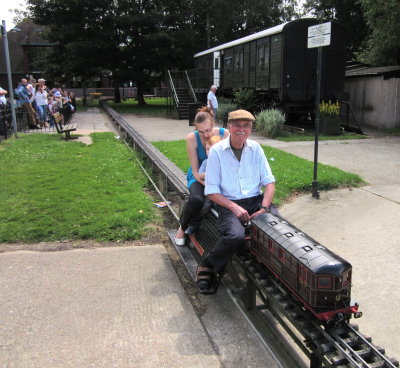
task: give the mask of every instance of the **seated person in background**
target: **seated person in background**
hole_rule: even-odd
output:
[[[215,127],[215,120],[209,108],[205,107],[198,110],[194,121],[196,130],[188,134],[186,138],[186,143],[189,160],[191,165],[187,174],[188,186],[190,193],[189,198],[183,209],[180,220],[180,225],[175,238],[175,244],[178,246],[184,246],[186,241],[185,233],[188,229],[190,223],[191,226],[194,219],[196,221],[196,215],[200,213],[205,200],[204,191],[204,182],[198,176],[198,170],[201,164],[206,158],[206,154],[205,150],[207,140],[214,135],[219,135],[226,138],[229,134],[229,131],[223,128]],[[194,227],[198,225],[195,223]]]
[[[228,117],[228,125],[230,133],[229,138],[216,144],[210,151],[207,163],[207,171],[205,179],[205,193],[212,202],[216,203],[218,212],[217,227],[221,235],[220,239],[208,255],[197,268],[196,281],[201,292],[211,291],[217,287],[219,277],[217,276],[234,255],[244,249],[245,241],[245,225],[256,216],[270,211],[275,188],[275,180],[263,150],[257,142],[248,139],[252,129],[252,124],[255,119],[250,112],[243,110],[238,110],[230,113]],[[264,193],[261,192],[261,187],[264,187]]]

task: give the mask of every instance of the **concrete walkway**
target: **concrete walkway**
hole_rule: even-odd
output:
[[[0,278],[2,307],[0,311],[0,343],[1,347],[0,366],[9,368],[34,367],[94,367],[98,368],[122,367],[126,368],[135,367],[222,367],[221,363],[211,343],[173,269],[163,246],[130,248],[112,248],[58,252],[11,252],[0,255],[0,266],[2,270]]]
[[[281,214],[298,227],[320,242],[352,263],[353,267],[353,298],[358,301],[365,316],[357,321],[362,332],[372,336],[373,342],[386,348],[388,355],[400,359],[400,341],[398,331],[400,323],[398,311],[400,292],[398,271],[400,256],[400,137],[387,137],[378,133],[374,138],[363,140],[321,141],[319,147],[319,162],[337,167],[343,170],[359,174],[368,184],[360,188],[344,189],[322,192],[320,200],[313,200],[309,194],[302,195],[280,208]],[[123,117],[144,135],[149,141],[184,139],[193,128],[189,126],[187,121],[156,118],[143,121],[139,116],[124,113]],[[252,133],[252,139],[313,161],[314,149],[314,142],[282,142],[268,139]],[[310,172],[310,183],[314,173]],[[274,173],[279,178],[280,173]]]
[[[98,107],[91,107],[85,112],[77,112],[74,116],[72,123],[77,123],[78,125],[77,131],[74,133],[81,135],[83,135],[76,140],[86,144],[91,144],[92,140],[90,134],[94,132],[105,132],[109,131],[116,132],[113,125],[103,110]]]

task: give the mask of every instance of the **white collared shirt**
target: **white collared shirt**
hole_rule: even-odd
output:
[[[214,92],[213,91],[209,91],[207,95],[207,101],[208,99],[211,103],[213,108],[218,108],[218,102]],[[212,106],[209,106],[209,102],[207,105],[209,107],[211,107]]]
[[[264,152],[259,144],[255,141],[247,139],[243,149],[240,162],[235,156],[230,145],[230,139],[228,138],[214,145],[210,150],[207,163],[205,195],[219,193],[231,200],[235,200],[247,198],[259,195],[261,192],[261,188],[276,181],[272,173]]]

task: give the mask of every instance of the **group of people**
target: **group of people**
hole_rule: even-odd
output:
[[[255,141],[248,139],[255,119],[251,113],[245,110],[237,110],[228,114],[228,129],[215,127],[215,117],[214,113],[217,109],[208,98],[210,106],[199,109],[194,120],[196,130],[188,134],[186,138],[187,149],[190,165],[187,176],[190,195],[181,215],[179,228],[175,238],[176,245],[181,246],[185,245],[187,235],[191,235],[197,232],[201,219],[202,209],[207,199],[214,203],[218,212],[217,226],[221,236],[218,242],[197,268],[196,281],[201,292],[206,292],[210,290],[225,266],[234,255],[244,249],[245,241],[245,226],[256,216],[269,212],[277,213],[276,208],[272,205],[272,201],[275,189],[275,180],[263,150],[259,144]]]
[[[17,102],[17,107],[22,107],[27,112],[29,127],[33,129],[39,129],[45,127],[50,127],[54,126],[54,121],[53,116],[56,112],[69,113],[76,111],[76,104],[74,96],[72,92],[63,91],[60,86],[50,89],[46,86],[46,81],[43,79],[38,79],[38,82],[34,79],[27,80],[26,78],[22,78],[18,86],[15,90],[15,98]]]

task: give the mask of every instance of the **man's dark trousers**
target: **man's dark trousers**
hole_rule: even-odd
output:
[[[223,267],[230,261],[233,256],[244,248],[245,240],[245,227],[236,215],[229,210],[218,205],[218,214],[217,227],[221,235],[220,239],[203,262],[203,266],[212,267],[214,272],[220,272]],[[263,199],[263,195],[257,196],[239,200],[232,200],[237,204],[246,210],[251,215],[259,210]]]

